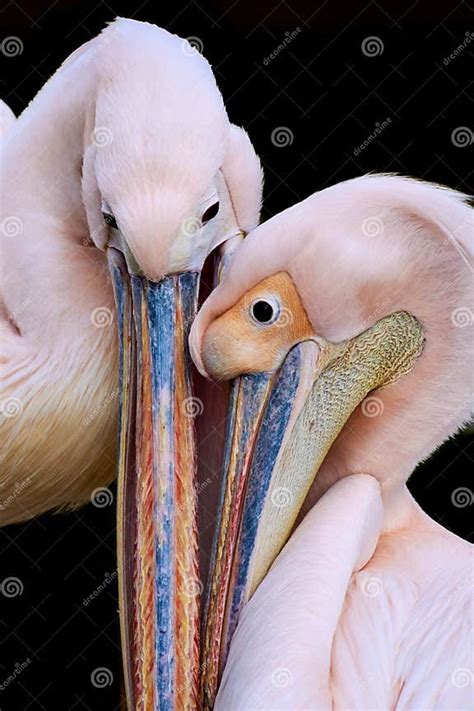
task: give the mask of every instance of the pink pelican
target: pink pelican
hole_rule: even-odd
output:
[[[200,273],[208,253],[258,224],[261,185],[260,164],[244,131],[230,124],[209,63],[185,41],[151,24],[118,19],[71,55],[16,121],[5,107],[2,111],[1,323],[1,404],[3,437],[0,524],[24,520],[50,509],[77,508],[113,479],[116,468],[117,406],[120,402],[118,535],[119,583],[126,686],[129,708],[193,708],[199,675],[198,640],[199,622],[193,422],[185,408],[191,393],[187,332],[196,307]],[[118,349],[115,321],[119,323],[120,345]],[[117,312],[114,318],[114,288]]]
[[[416,465],[468,420],[472,398],[472,337],[468,328],[473,312],[472,255],[473,213],[464,196],[452,190],[397,176],[374,175],[351,180],[321,191],[257,227],[237,251],[224,280],[206,301],[191,330],[191,352],[202,373],[217,380],[234,380],[219,528],[214,547],[214,568],[207,605],[203,652],[203,707],[212,708],[220,709],[468,709],[472,703],[472,546],[430,519],[414,501],[404,484]],[[303,506],[307,515],[286,544]]]

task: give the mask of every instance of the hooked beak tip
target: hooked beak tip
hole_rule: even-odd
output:
[[[195,366],[200,374],[200,375],[209,380],[211,379],[205,368],[201,355],[202,334],[199,322],[199,317],[197,317],[192,325],[189,337],[189,346],[190,354]]]

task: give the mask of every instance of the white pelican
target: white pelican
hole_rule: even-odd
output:
[[[236,378],[219,531],[216,541],[203,651],[205,708],[212,707],[220,677],[224,673],[214,708],[224,711],[258,709],[466,709],[472,706],[472,546],[427,517],[404,486],[414,467],[468,419],[472,400],[472,332],[473,294],[472,269],[473,212],[459,192],[395,176],[366,176],[325,189],[257,227],[237,251],[224,280],[208,299],[191,328],[191,352],[202,373],[217,379]],[[293,528],[304,500],[308,514],[267,573]]]
[[[15,124],[16,118],[12,111],[4,102],[0,100],[0,137],[4,137],[12,126]]]
[[[199,668],[197,641],[199,623],[193,425],[185,406],[191,395],[187,353],[187,330],[196,306],[200,272],[207,255],[220,244],[257,225],[261,190],[260,164],[245,133],[230,123],[208,62],[184,40],[150,24],[119,19],[69,57],[17,120],[3,110],[1,252],[1,364],[2,460],[0,525],[27,519],[49,509],[76,507],[89,500],[93,491],[113,480],[116,464],[117,402],[121,403],[119,507],[119,554],[122,636],[129,708],[192,708],[195,699]],[[119,360],[113,311],[115,286],[121,346]],[[118,360],[121,372],[121,394],[118,383]]]

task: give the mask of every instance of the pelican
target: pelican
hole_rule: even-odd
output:
[[[193,708],[198,678],[199,587],[196,532],[195,445],[187,404],[193,398],[186,336],[196,307],[200,272],[210,251],[235,242],[258,222],[261,185],[260,163],[245,132],[230,124],[209,63],[187,42],[151,24],[119,18],[68,58],[16,121],[7,108],[2,110],[1,325],[1,408],[3,434],[0,524],[25,520],[51,509],[73,509],[87,502],[113,479],[116,469],[117,411],[120,405],[118,533],[119,587],[126,688],[129,708]]]
[[[237,250],[223,281],[209,297],[194,322],[190,338],[192,355],[202,374],[217,380],[233,380],[225,470],[203,642],[203,707],[229,711],[239,709],[467,709],[472,704],[472,546],[430,519],[410,496],[405,483],[415,467],[468,419],[472,400],[472,301],[473,213],[462,194],[449,189],[393,175],[370,175],[338,184],[313,195],[257,227]]]
[[[15,124],[16,118],[13,112],[4,102],[0,100],[0,138],[6,135],[11,127]]]

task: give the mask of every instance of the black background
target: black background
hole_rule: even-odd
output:
[[[183,37],[194,38],[212,64],[232,121],[246,127],[262,160],[266,175],[264,218],[330,184],[371,171],[394,171],[442,183],[469,192],[473,169],[472,145],[458,145],[452,132],[472,122],[472,41],[454,59],[448,59],[474,28],[468,3],[463,2],[437,7],[434,2],[370,2],[366,4],[326,2],[234,2],[144,3],[52,1],[10,2],[2,14],[2,39],[10,35],[21,39],[22,53],[2,59],[2,96],[19,114],[65,57],[117,15],[154,22]],[[0,695],[0,709],[114,709],[119,707],[120,673],[116,580],[105,584],[102,592],[87,606],[83,601],[115,571],[114,504],[99,508],[91,505],[74,514],[44,516],[30,523],[7,527],[0,532],[1,578],[18,577],[23,592],[13,597],[0,595],[1,617],[0,684],[13,672],[16,663],[30,663]],[[466,430],[443,447],[411,477],[410,487],[422,507],[441,524],[472,541],[474,535],[470,506],[453,505],[453,491],[468,485],[467,474],[474,457],[472,439]],[[287,146],[274,145],[271,132],[280,127],[290,130],[293,141]],[[389,117],[391,123],[357,156],[354,151]],[[375,35],[380,52],[370,57],[362,50],[364,40]],[[92,683],[94,671],[104,667],[107,685],[100,689]],[[293,31],[297,34],[274,58],[270,56]]]

